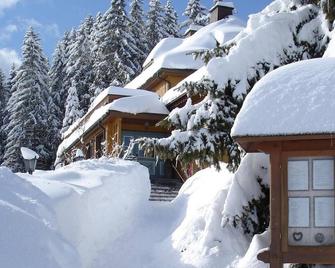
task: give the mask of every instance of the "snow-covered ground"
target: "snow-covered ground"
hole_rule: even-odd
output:
[[[257,237],[244,258],[251,241],[240,229],[236,229],[226,222],[230,217],[240,212],[242,207],[252,197],[260,194],[256,179],[259,175],[266,181],[268,160],[266,156],[253,154],[246,157],[236,174],[231,174],[224,168],[219,172],[211,168],[199,172],[185,183],[176,199],[170,203],[148,202],[150,191],[149,175],[146,168],[135,162],[106,159],[81,161],[53,171],[37,171],[34,175],[22,174],[14,174],[5,168],[0,168],[0,214],[2,233],[0,240],[0,267],[15,268],[66,267],[90,267],[99,268],[116,267],[120,268],[159,267],[179,268],[190,267],[245,267],[246,261],[249,267],[265,267],[255,260],[256,251],[267,246],[267,238]]]

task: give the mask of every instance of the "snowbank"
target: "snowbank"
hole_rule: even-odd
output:
[[[269,73],[257,83],[247,97],[240,112],[237,117],[233,128],[231,132],[232,136],[258,136],[287,135],[335,133],[335,124],[333,116],[335,112],[335,107],[333,101],[335,97],[334,82],[335,84],[335,59],[328,58],[303,61],[287,65]]]
[[[232,227],[231,223],[227,221],[227,213],[239,213],[248,198],[257,197],[259,193],[256,180],[258,176],[265,178],[267,157],[261,154],[251,154],[244,158],[237,174],[230,174],[223,165],[220,173],[212,168],[200,171],[185,183],[176,199],[170,203],[148,202],[150,190],[148,170],[140,164],[128,161],[103,159],[77,162],[55,171],[37,171],[34,175],[22,174],[18,177],[5,168],[0,168],[0,217],[4,221],[1,225],[3,234],[0,239],[0,262],[2,266],[10,268],[40,268],[44,267],[67,268],[79,267],[94,268],[116,267],[121,268],[178,268],[197,267],[201,268],[232,267],[246,268],[245,263],[251,268],[264,267],[256,258],[257,253],[268,246],[268,234],[257,236],[251,242],[241,229]]]
[[[50,204],[55,213],[56,222],[58,223],[58,232],[77,249],[83,267],[93,267],[92,263],[98,254],[107,244],[111,243],[130,229],[137,213],[137,211],[142,209],[149,198],[150,190],[149,174],[146,168],[137,163],[118,160],[101,159],[97,160],[81,161],[59,169],[55,171],[38,171],[32,176],[24,174],[19,174],[25,179],[30,182],[36,187],[43,191],[45,198],[44,203]],[[35,267],[54,267],[49,265],[43,266],[32,266]],[[70,267],[82,267],[78,265],[67,266]]]
[[[13,173],[7,168],[0,167],[0,226],[1,230],[0,243],[0,266],[8,268],[72,268],[81,266],[77,252],[64,238],[64,236],[60,233],[55,213],[53,209],[51,200],[39,189]]]
[[[202,28],[190,37],[184,39],[178,38],[166,38],[159,42],[149,55],[143,65],[145,68],[142,73],[125,86],[132,88],[140,88],[158,71],[163,68],[170,69],[178,69],[197,70],[205,64],[200,60],[194,60],[192,52],[202,50],[216,48],[217,43],[222,44],[234,38],[244,27],[244,23],[236,17],[232,16],[227,19],[216,22]]]
[[[106,247],[97,260],[93,267],[103,268],[107,267],[130,268],[144,267],[149,268],[186,268],[190,267],[207,268],[232,267],[245,268],[244,264],[248,263],[250,268],[267,267],[256,260],[257,253],[268,246],[268,239],[266,235],[261,235],[251,243],[250,238],[243,234],[243,230],[234,228],[228,220],[232,213],[240,213],[247,200],[259,196],[260,192],[257,181],[257,177],[263,177],[266,184],[267,176],[268,157],[262,154],[251,154],[242,160],[242,164],[237,173],[231,175],[223,165],[221,171],[217,172],[214,168],[208,168],[197,173],[184,184],[177,198],[171,203],[147,203],[137,215],[136,219],[132,224],[133,228]]]

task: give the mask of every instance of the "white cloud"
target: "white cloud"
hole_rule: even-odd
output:
[[[4,11],[2,10],[12,7],[17,4],[20,0],[0,0],[0,14]]]
[[[21,17],[17,18],[17,20],[20,25],[20,29],[21,28],[24,30],[31,26],[35,29],[48,35],[58,38],[61,36],[60,32],[59,27],[56,23],[46,24],[44,24],[40,22],[33,18],[22,18]]]
[[[8,25],[0,29],[0,41],[6,41],[10,39],[13,33],[17,32],[18,31],[18,27],[14,24],[8,24]]]
[[[12,65],[12,64],[19,65],[21,64],[21,62],[17,53],[15,50],[8,48],[0,48],[0,67],[7,75],[9,71]],[[3,0],[0,0],[1,1]]]

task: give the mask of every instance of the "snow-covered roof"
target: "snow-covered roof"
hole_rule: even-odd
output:
[[[330,58],[328,59],[316,59],[303,61],[285,66],[271,72],[260,80],[254,87],[245,100],[240,112],[237,117],[231,133],[233,137],[258,136],[273,136],[335,133],[335,119],[334,121],[335,107],[334,103],[335,97],[335,59]]]
[[[65,137],[62,142],[58,147],[57,156],[61,156],[65,150],[66,150],[70,147],[76,142],[95,125],[105,117],[110,111],[114,111],[126,113],[131,114],[143,114],[141,113],[156,114],[166,115],[170,113],[169,112],[163,103],[159,99],[158,94],[153,93],[146,95],[142,95],[120,98],[95,110],[93,113],[88,116],[84,116],[80,121],[76,122],[76,126],[72,128],[72,132],[67,136],[63,135]]]
[[[91,105],[90,109],[94,108],[94,107],[102,101],[105,97],[109,95],[126,96],[135,96],[152,95],[156,95],[156,94],[147,90],[137,89],[126,88],[111,86],[100,93],[95,99]]]
[[[222,44],[234,38],[244,27],[244,23],[239,19],[231,15],[229,18],[210,24],[202,28],[190,37],[184,39],[180,38],[166,38],[159,42],[155,48],[151,52],[143,65],[145,69],[142,72],[142,73],[125,86],[131,88],[140,88],[161,69],[197,70],[205,64],[199,59],[195,61],[191,52],[207,49],[211,49],[216,47],[217,43]]]
[[[91,113],[104,98],[110,95],[121,96],[129,97],[130,96],[147,96],[152,95],[156,97],[157,97],[157,93],[151,92],[147,90],[137,89],[123,88],[119,87],[111,86],[102,91],[94,100],[91,105],[86,115],[85,115],[70,126],[68,130],[63,133],[63,137],[66,137],[70,135],[82,122],[87,116],[87,114]]]

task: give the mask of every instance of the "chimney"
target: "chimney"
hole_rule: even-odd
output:
[[[215,4],[210,10],[210,23],[212,23],[226,18],[231,15],[233,15],[234,5],[234,3],[232,2],[226,2],[222,0],[216,0],[215,3]]]

